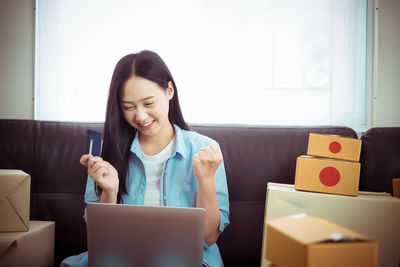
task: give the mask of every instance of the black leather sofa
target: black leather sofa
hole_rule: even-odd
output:
[[[225,266],[260,266],[266,188],[268,182],[293,184],[297,156],[306,154],[309,132],[332,134],[353,137],[358,137],[353,129],[345,127],[280,127],[252,126],[192,125],[191,129],[214,139],[220,143],[224,156],[224,161],[227,174],[230,199],[231,223],[220,237],[218,241]],[[78,163],[83,150],[85,132],[87,128],[102,132],[103,124],[95,123],[53,122],[26,120],[0,120],[0,169],[20,169],[31,175],[31,197],[30,216],[31,220],[48,220],[56,222],[55,245],[55,267],[64,258],[86,250],[86,226],[82,216],[85,206],[83,201],[87,174],[86,169]],[[400,176],[400,127],[396,128],[372,128],[362,135],[363,140],[361,162],[360,190],[392,192],[391,179]]]

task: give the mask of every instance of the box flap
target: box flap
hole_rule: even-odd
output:
[[[358,162],[350,161],[342,159],[340,159],[334,158],[336,159],[323,157],[318,156],[308,155],[300,155],[299,158],[310,159],[320,160],[326,162],[341,162],[347,164],[352,164],[356,163],[361,164]]]
[[[299,242],[305,245],[326,242],[338,242],[336,241],[345,242],[370,241],[367,237],[340,226],[324,219],[303,214],[295,215],[273,219],[267,222],[269,225],[290,236]]]
[[[18,217],[20,221],[20,223],[24,224],[25,227],[28,231],[29,227],[29,220],[30,198],[30,181],[29,177],[23,180],[8,197],[9,202],[13,208],[15,213]]]
[[[0,218],[0,231],[8,232],[21,231],[27,231],[29,227],[30,192],[30,175],[20,170],[0,170],[0,212],[2,215]]]
[[[18,238],[11,236],[2,236],[0,239],[0,258],[2,257],[11,246],[16,245],[16,239]]]
[[[29,174],[23,173],[24,174],[17,172],[18,173],[12,172],[5,172],[10,170],[0,170],[0,184],[1,182],[0,191],[0,201],[2,201],[12,192],[19,186],[19,184],[23,182],[24,180],[28,175]]]
[[[285,184],[268,182],[267,186],[267,190],[273,190],[291,192],[302,192],[295,189],[293,184]],[[368,197],[381,198],[387,200],[389,195],[390,197],[391,195],[392,194],[385,192],[375,192],[363,191],[359,191],[358,194],[357,198]],[[315,194],[324,195],[325,197],[326,194],[315,192],[307,192],[307,194]],[[331,196],[344,198],[349,196],[339,195],[331,195]],[[353,197],[348,197],[351,198]]]

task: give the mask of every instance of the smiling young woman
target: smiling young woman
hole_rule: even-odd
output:
[[[85,203],[93,202],[184,207],[200,207],[206,209],[203,262],[203,266],[224,266],[216,242],[219,235],[229,223],[229,201],[226,177],[222,153],[217,142],[207,137],[191,131],[184,120],[179,103],[177,88],[170,72],[163,60],[153,51],[143,51],[125,56],[116,64],[110,87],[104,131],[103,151],[101,157],[94,157],[90,155],[83,155],[80,160],[81,164],[88,168],[88,175],[85,196]],[[87,251],[79,255],[70,257],[63,261],[62,266],[87,266]]]

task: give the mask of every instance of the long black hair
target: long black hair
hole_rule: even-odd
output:
[[[170,122],[177,125],[184,130],[190,130],[183,117],[179,103],[177,88],[173,78],[167,66],[158,54],[149,50],[145,50],[138,53],[130,54],[123,57],[117,64],[114,70],[110,86],[104,128],[102,158],[115,167],[118,172],[119,178],[119,187],[117,199],[117,203],[122,203],[122,195],[127,193],[126,183],[129,167],[130,148],[132,142],[135,137],[137,130],[126,121],[123,115],[120,101],[121,91],[126,81],[133,75],[144,78],[156,83],[162,88],[167,89],[169,81],[173,83],[174,93],[173,97],[169,102],[169,110],[168,117]],[[101,188],[96,185],[96,194],[101,195]]]

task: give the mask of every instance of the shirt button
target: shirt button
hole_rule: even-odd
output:
[[[165,196],[163,196],[163,200],[166,200],[168,198]]]

